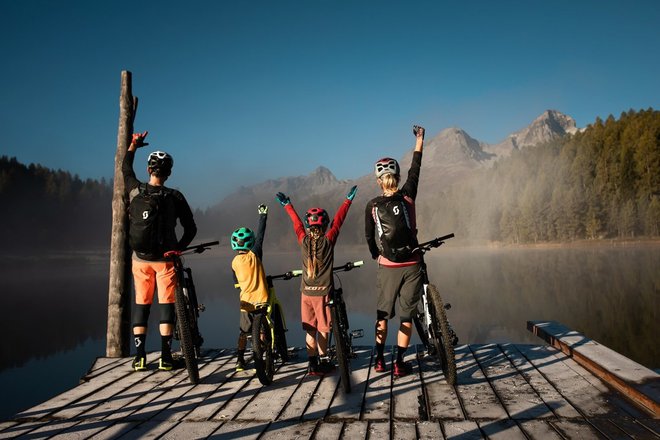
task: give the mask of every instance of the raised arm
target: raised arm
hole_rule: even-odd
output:
[[[257,255],[260,260],[263,260],[263,242],[266,228],[268,207],[264,204],[258,205],[259,222],[254,246],[252,247],[252,251]]]
[[[135,152],[137,149],[147,145],[144,141],[148,133],[147,131],[140,133],[134,133],[132,136],[132,140],[124,157],[122,165],[122,171],[124,178],[125,192],[129,192],[140,184],[139,180],[137,178],[133,168]]]
[[[327,238],[334,244],[339,236],[340,229],[345,219],[349,209],[355,196],[357,192],[357,186],[353,186],[349,191],[345,199],[342,204],[339,208],[332,222],[332,226],[326,234]]]
[[[411,164],[406,181],[402,187],[401,190],[406,193],[414,200],[416,197],[421,168],[421,164],[425,129],[422,127],[416,125],[412,128],[416,138],[416,143]]]
[[[295,210],[288,196],[281,192],[276,194],[276,198],[285,209],[289,216],[293,224],[294,231],[297,237],[299,243],[301,243],[305,236],[305,229],[304,225],[299,216]]]

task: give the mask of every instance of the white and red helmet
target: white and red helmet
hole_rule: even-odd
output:
[[[385,174],[390,173],[390,174],[399,175],[400,171],[399,165],[397,161],[392,158],[386,157],[378,160],[375,164],[375,174],[378,179]]]

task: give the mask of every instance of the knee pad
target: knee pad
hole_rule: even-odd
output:
[[[159,304],[160,312],[160,324],[173,324],[175,320],[175,307],[173,303],[168,304]]]
[[[133,310],[133,319],[132,319],[134,327],[147,327],[151,304],[135,304]]]

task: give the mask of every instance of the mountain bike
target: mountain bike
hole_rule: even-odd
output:
[[[352,343],[353,339],[362,337],[364,333],[362,329],[349,331],[349,323],[346,309],[346,305],[343,298],[343,290],[340,279],[336,272],[349,271],[364,264],[362,260],[355,262],[349,262],[341,266],[333,267],[333,272],[339,283],[339,287],[336,287],[330,295],[328,306],[330,309],[332,326],[328,341],[328,354],[333,361],[336,361],[340,374],[342,386],[345,393],[351,393],[350,368],[350,359],[356,357]],[[332,343],[333,335],[335,340],[334,344]]]
[[[252,326],[252,331],[249,337],[251,341],[256,373],[259,380],[263,385],[269,385],[273,379],[275,368],[275,360],[279,357],[282,363],[288,362],[288,347],[286,339],[287,329],[283,309],[276,295],[273,280],[281,279],[287,280],[300,275],[303,271],[290,271],[285,273],[266,277],[269,290],[268,302],[255,304],[255,310],[248,312],[251,316]],[[234,285],[239,289],[238,283]]]
[[[203,339],[198,326],[199,313],[205,310],[204,305],[198,303],[196,292],[192,276],[192,270],[188,267],[184,267],[182,256],[194,253],[201,253],[210,249],[210,246],[219,245],[219,240],[190,246],[180,251],[168,251],[163,255],[173,262],[176,275],[177,285],[175,291],[175,315],[174,338],[179,340],[182,353],[190,382],[194,384],[199,383],[199,374],[197,360],[200,356]]]
[[[456,383],[457,377],[454,348],[459,340],[448,322],[446,311],[451,308],[451,304],[444,304],[437,287],[429,282],[427,267],[423,257],[425,253],[442,245],[447,240],[454,237],[453,233],[420,244],[412,251],[421,254],[421,268],[423,280],[423,289],[417,312],[413,319],[420,338],[428,353],[437,357],[448,383],[452,385]]]

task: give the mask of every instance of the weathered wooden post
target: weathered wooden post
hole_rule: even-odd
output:
[[[122,71],[121,78],[120,112],[115,165],[112,207],[112,224],[109,285],[106,357],[124,357],[129,355],[130,349],[131,272],[130,267],[131,256],[127,238],[128,228],[128,223],[122,163],[133,133],[133,124],[137,108],[137,98],[132,97],[132,76],[130,71]]]

